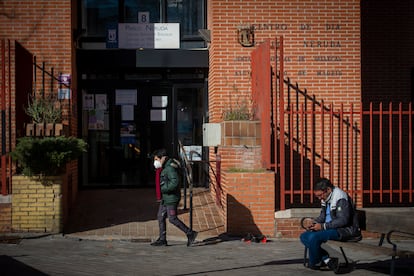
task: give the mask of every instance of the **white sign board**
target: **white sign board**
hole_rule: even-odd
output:
[[[136,49],[140,48],[159,49],[176,49],[180,48],[180,38],[179,23],[157,23],[149,24],[127,23],[118,23],[119,48],[126,49]]]

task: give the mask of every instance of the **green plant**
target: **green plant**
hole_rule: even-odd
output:
[[[231,107],[223,112],[223,116],[222,116],[224,121],[245,120],[251,120],[254,116],[253,111],[250,110],[246,101],[243,101],[241,104],[238,100],[235,107]],[[235,84],[233,84],[232,89],[233,92],[229,95],[230,97],[230,102],[231,100],[231,95],[235,95],[239,96],[240,95],[239,90]]]
[[[49,96],[42,97],[30,96],[28,102],[28,106],[25,110],[26,114],[30,116],[34,123],[60,123],[62,115],[61,109],[57,107],[58,102]]]
[[[64,170],[67,162],[74,160],[81,156],[81,154],[87,151],[87,144],[84,140],[74,137],[58,136],[60,137],[46,137],[42,138],[30,137],[25,137],[18,139],[18,142],[15,148],[11,153],[12,158],[17,164],[23,174],[28,176],[39,175],[48,176],[61,174]]]
[[[241,120],[250,120],[251,118],[252,117],[248,108],[247,105],[243,104],[235,108],[231,108],[223,112],[223,119],[224,121]]]

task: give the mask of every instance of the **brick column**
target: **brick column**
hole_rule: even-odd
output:
[[[57,233],[62,232],[63,227],[62,218],[62,176],[49,177],[45,180],[48,182],[42,182],[36,179],[23,176],[13,176],[13,196],[12,200],[13,204],[12,213],[12,231],[17,232],[36,232]]]
[[[225,225],[227,233],[233,235],[243,236],[249,233],[256,235],[261,234],[271,237],[274,237],[274,211],[275,205],[274,172],[269,171],[251,172],[231,172],[227,171],[223,173],[223,183],[226,200],[224,208],[226,216]]]

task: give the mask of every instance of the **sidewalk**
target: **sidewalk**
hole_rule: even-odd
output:
[[[0,244],[0,274],[5,276],[14,275],[68,275],[72,276],[83,275],[205,275],[250,275],[335,275],[330,271],[313,271],[303,266],[303,246],[297,241],[271,241],[267,243],[246,243],[239,240],[229,240],[209,245],[188,247],[182,241],[172,241],[168,247],[152,247],[148,243],[114,240],[84,240],[58,235],[39,238],[24,239],[16,244]],[[356,269],[348,274],[353,276],[360,275],[387,275],[389,271],[389,261],[375,262],[365,260],[357,264]],[[413,263],[397,262],[397,275],[413,275]]]
[[[70,276],[85,275],[208,275],[319,275],[335,275],[332,271],[313,271],[303,266],[304,247],[298,240],[285,240],[269,239],[267,243],[246,243],[237,238],[227,237],[224,232],[224,224],[218,215],[217,209],[208,191],[199,188],[194,191],[193,205],[194,209],[193,221],[194,229],[200,232],[197,241],[210,241],[187,247],[185,235],[167,222],[169,247],[151,247],[148,242],[158,237],[158,227],[156,219],[158,204],[154,199],[153,190],[120,190],[89,190],[80,192],[78,208],[74,210],[70,225],[65,230],[64,235],[28,235],[24,238],[0,242],[0,275],[66,275]],[[354,270],[347,275],[389,275],[389,257],[378,258],[363,252],[347,252],[348,256],[358,261]],[[414,275],[414,259],[397,260],[396,275]],[[189,225],[189,214],[187,210],[181,212],[180,218]],[[403,244],[409,248],[414,248],[414,242]]]

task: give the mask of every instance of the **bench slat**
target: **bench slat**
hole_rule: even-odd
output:
[[[348,248],[354,250],[364,250],[369,252],[377,256],[382,255],[391,256],[395,256],[407,258],[414,257],[414,252],[406,250],[399,250],[397,247],[397,252],[396,250],[395,254],[392,248],[375,245],[362,242],[344,242],[329,240],[327,243],[327,245],[339,247]]]

